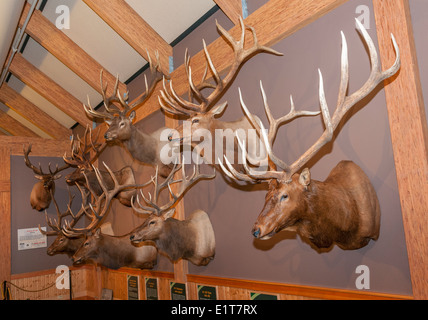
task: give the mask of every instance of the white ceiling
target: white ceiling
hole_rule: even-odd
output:
[[[56,20],[61,14],[55,12],[58,6],[65,5],[70,9],[70,29],[64,29],[63,32],[112,74],[117,75],[123,83],[127,80],[145,65],[146,61],[81,0],[48,0],[43,10],[43,15],[55,24]],[[125,0],[167,43],[171,43],[200,18],[216,5],[213,0]],[[40,70],[85,104],[89,95],[92,105],[96,105],[102,100],[100,95],[86,83],[36,42],[30,38],[24,49],[23,56]],[[76,122],[16,78],[12,75],[8,82],[9,86],[64,125],[70,129]],[[16,12],[20,12],[24,1],[20,0],[1,0],[0,5],[0,11],[3,15],[7,12],[14,13],[8,22],[4,34],[10,34],[15,32],[18,21]],[[35,132],[44,137],[49,138],[49,136],[11,110],[6,106],[0,103],[0,108]],[[0,43],[2,52],[9,50],[11,40],[4,36],[4,43]],[[3,35],[1,28],[0,23],[0,35]],[[30,4],[33,0],[27,0]]]

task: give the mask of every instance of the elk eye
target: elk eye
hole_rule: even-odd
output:
[[[126,125],[124,123],[120,123],[120,128],[122,128]]]
[[[194,124],[199,123],[199,119],[193,119],[192,122]]]
[[[288,199],[288,195],[286,194],[285,194],[281,196],[280,200],[281,202],[287,200]]]
[[[149,224],[149,226],[151,226],[155,224],[156,222],[155,221],[151,221]]]
[[[89,246],[89,244],[90,243],[86,242],[84,244],[85,247]]]

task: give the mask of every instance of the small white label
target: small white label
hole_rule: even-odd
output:
[[[30,228],[26,229],[18,229],[18,250],[23,250],[40,248],[47,247],[47,236],[42,234],[39,230],[38,228]],[[42,227],[42,230],[46,231],[46,227]]]

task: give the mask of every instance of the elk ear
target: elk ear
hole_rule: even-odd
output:
[[[39,180],[43,180],[43,176],[39,175],[34,175],[35,178]]]
[[[112,120],[109,120],[105,119],[104,122],[109,126],[111,126],[112,122]]]
[[[307,188],[310,183],[311,178],[310,176],[310,172],[308,168],[305,168],[300,175],[299,179],[299,183],[306,188]]]
[[[170,218],[174,215],[175,211],[175,208],[173,208],[169,210],[162,214],[163,221],[164,220],[166,220]]]
[[[227,101],[222,104],[214,107],[211,111],[212,114],[214,115],[218,115],[222,113],[226,107],[227,105]]]
[[[133,110],[129,115],[128,117],[131,122],[133,121],[136,115],[136,112]]]

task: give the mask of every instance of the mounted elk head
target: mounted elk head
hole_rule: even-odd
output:
[[[188,178],[185,172],[183,163],[182,168],[182,179],[173,180],[173,176],[180,166],[176,166],[171,173],[162,183],[158,183],[158,176],[151,178],[155,188],[153,199],[150,194],[149,200],[145,197],[142,191],[140,193],[147,205],[142,205],[137,197],[138,207],[133,204],[134,211],[149,215],[143,224],[139,227],[131,234],[130,239],[133,244],[137,244],[143,241],[154,241],[159,251],[167,255],[171,261],[176,261],[180,259],[185,259],[199,266],[206,265],[214,258],[215,252],[215,238],[213,229],[208,215],[203,210],[197,210],[183,221],[172,218],[176,210],[173,207],[183,195],[187,189],[197,181],[203,179],[211,179],[215,177],[215,171],[213,175],[201,174],[198,165],[195,166],[193,174]],[[159,205],[159,192],[167,187],[171,196],[171,200],[167,203],[163,205]],[[180,183],[179,191],[175,194],[171,188],[171,184]]]
[[[103,192],[96,174],[94,170],[93,164],[104,149],[107,144],[97,142],[99,131],[94,140],[92,134],[92,130],[87,127],[83,141],[78,135],[76,139],[73,135],[71,146],[71,157],[64,156],[63,158],[66,163],[73,167],[77,167],[76,170],[65,177],[67,184],[72,185],[78,184],[89,189],[88,184],[98,197],[103,193]],[[135,179],[134,172],[130,166],[127,166],[113,173],[120,184],[135,184]],[[136,194],[136,189],[130,189],[118,193],[116,197],[123,205],[131,207],[131,198]],[[113,188],[114,183],[110,175],[107,171],[100,171],[108,189]]]
[[[89,116],[102,119],[109,127],[104,136],[107,142],[120,142],[130,153],[134,159],[146,164],[159,167],[162,176],[167,177],[171,169],[172,165],[164,164],[160,157],[160,151],[166,142],[162,143],[159,135],[165,130],[170,130],[169,128],[163,127],[151,134],[147,134],[134,127],[133,122],[136,116],[135,109],[141,105],[153,92],[156,85],[164,76],[160,71],[160,64],[153,65],[151,59],[149,59],[150,69],[152,74],[150,86],[145,78],[146,90],[139,100],[131,105],[127,104],[128,96],[127,92],[123,97],[118,89],[119,80],[118,77],[114,89],[114,94],[110,97],[106,97],[107,85],[103,86],[102,71],[101,74],[101,85],[105,111],[97,111],[92,107],[88,100],[88,106],[84,105],[85,110]],[[120,109],[117,105],[120,105]]]
[[[30,161],[28,156],[32,148],[31,143],[27,149],[24,148],[24,160],[27,167],[33,170],[36,179],[41,180],[34,185],[30,195],[30,203],[32,208],[38,211],[41,211],[48,208],[51,202],[52,197],[55,193],[55,180],[59,179],[61,176],[60,172],[70,167],[69,166],[68,163],[61,167],[56,166],[55,170],[53,172],[49,163],[49,173],[43,173],[40,163],[39,168],[35,167]]]
[[[199,129],[203,129],[211,133],[211,137],[214,137],[217,129],[228,130],[235,132],[238,130],[254,130],[254,128],[245,116],[238,120],[230,122],[225,122],[215,118],[222,114],[227,106],[227,102],[216,104],[230,86],[237,75],[242,65],[250,58],[259,53],[268,53],[276,55],[281,55],[283,54],[268,47],[259,44],[254,28],[249,26],[245,26],[241,16],[240,18],[241,34],[240,40],[236,41],[226,30],[217,23],[217,29],[226,41],[232,47],[234,59],[227,74],[222,78],[216,69],[207,48],[205,41],[203,41],[205,57],[207,61],[205,71],[201,81],[198,85],[194,84],[190,63],[190,59],[187,49],[185,55],[185,69],[187,74],[189,86],[189,101],[180,98],[173,88],[172,81],[170,81],[168,89],[164,78],[161,97],[158,97],[162,109],[168,113],[188,117],[191,124],[190,130],[185,129],[182,124],[174,130],[178,133],[179,139],[170,134],[169,140],[196,147],[198,147],[192,139],[192,134]],[[247,28],[251,31],[253,40],[253,45],[245,50],[245,36]],[[222,153],[224,148],[233,152],[239,148],[235,142],[224,146],[220,146]],[[206,80],[208,73],[208,69],[211,71],[215,85]],[[208,163],[214,163],[213,159],[208,155],[203,155]],[[211,92],[208,96],[204,96],[202,91],[208,88]],[[313,113],[307,112],[299,115],[315,115],[320,114],[317,112]],[[256,141],[248,141],[248,144],[255,145]],[[250,149],[256,152],[256,147]],[[213,155],[215,150],[210,150]],[[210,144],[215,147],[214,143]],[[251,135],[246,134],[247,137]]]
[[[87,262],[92,262],[113,269],[117,269],[121,267],[134,267],[144,269],[153,268],[157,260],[157,249],[152,245],[144,243],[140,246],[133,246],[129,240],[129,235],[121,236],[113,236],[101,232],[100,225],[110,209],[111,202],[116,196],[120,192],[126,189],[140,187],[135,184],[130,184],[122,185],[115,177],[113,172],[105,165],[114,183],[113,189],[108,189],[102,176],[98,169],[94,169],[103,192],[100,196],[97,196],[94,190],[90,189],[90,194],[94,200],[93,202],[83,203],[81,211],[90,218],[90,222],[85,228],[77,228],[71,223],[66,222],[61,230],[66,237],[73,238],[83,238],[83,244],[72,256],[73,263],[77,265]],[[83,189],[79,188],[84,199]]]
[[[269,157],[273,164],[269,171],[261,173],[246,165],[246,174],[236,172],[225,159],[228,169],[222,167],[231,178],[253,182],[264,181],[269,183],[269,189],[265,199],[265,205],[252,230],[254,237],[262,239],[268,239],[281,230],[288,229],[296,230],[298,234],[309,239],[317,248],[327,248],[335,244],[346,250],[358,249],[368,244],[371,239],[375,240],[379,237],[380,217],[380,210],[377,195],[367,176],[356,164],[350,161],[341,161],[331,172],[325,181],[321,182],[312,179],[307,168],[298,174],[305,164],[325,145],[331,141],[335,130],[346,113],[358,102],[368,95],[379,83],[395,74],[400,69],[400,57],[398,45],[392,35],[392,40],[396,54],[396,60],[392,67],[382,72],[374,43],[365,29],[358,20],[356,21],[369,49],[372,69],[368,80],[360,89],[347,97],[348,77],[348,61],[346,40],[342,32],[342,60],[340,89],[336,110],[331,118],[324,93],[322,75],[319,71],[320,80],[319,99],[326,130],[317,141],[298,159],[290,166],[273,154],[272,145],[277,128],[265,99],[265,107],[270,123],[269,135],[265,131],[261,121],[252,116],[241,99],[243,109],[251,121],[259,127]],[[240,142],[240,146],[244,149],[245,145]],[[245,149],[242,155],[245,161]]]

